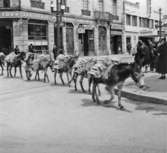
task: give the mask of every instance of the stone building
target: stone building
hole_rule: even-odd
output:
[[[52,16],[50,9],[50,1],[46,0],[0,0],[0,49],[3,50],[8,51],[15,47],[17,45],[19,46],[20,50],[24,50],[25,52],[28,48],[28,45],[32,43],[35,47],[36,51],[44,50],[48,50],[52,48],[54,41],[54,24],[56,20],[55,16]]]
[[[165,5],[165,3],[161,3],[161,1],[157,6],[157,1],[153,0],[144,0],[136,2],[128,0],[128,1],[125,0],[124,3],[123,11],[124,17],[123,24],[124,22],[123,39],[123,50],[127,50],[127,44],[130,43],[131,43],[132,47],[132,52],[136,52],[136,46],[139,39],[143,40],[143,41],[147,42],[148,39],[152,40],[156,40],[158,38],[158,34],[159,28],[157,28],[157,25],[159,25],[159,8],[163,8],[163,5]],[[162,19],[163,17],[164,11],[163,13],[162,11]]]
[[[79,51],[81,55],[101,55],[116,54],[121,52],[122,48],[122,8],[123,4],[122,0],[61,0],[64,5],[66,6],[63,14],[61,28],[60,39],[62,46],[66,53],[71,54],[75,51]],[[29,44],[33,44],[36,50],[36,51],[47,50],[51,52],[54,44],[55,44],[57,39],[56,35],[57,31],[56,24],[56,0],[0,0],[0,49],[7,51],[15,47],[17,44],[21,50],[27,50]]]

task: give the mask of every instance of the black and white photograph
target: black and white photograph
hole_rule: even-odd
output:
[[[0,153],[167,153],[167,0],[0,0]]]

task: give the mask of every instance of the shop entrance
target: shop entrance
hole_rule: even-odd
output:
[[[122,53],[122,40],[121,36],[115,36],[117,35],[111,37],[111,50],[112,54],[118,54]]]
[[[80,43],[80,47],[82,51],[83,56],[95,55],[94,48],[94,31],[92,30],[85,30],[85,33],[80,33],[79,36]]]
[[[12,45],[13,47],[12,43],[13,45],[12,34],[12,21],[8,21],[4,20],[2,21],[1,19],[0,24],[0,51],[6,54],[10,53],[11,51]]]

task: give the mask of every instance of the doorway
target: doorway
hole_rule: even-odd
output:
[[[82,55],[85,56],[95,55],[94,48],[94,31],[92,30],[85,30],[85,33],[80,33],[79,36],[80,47],[82,51]]]
[[[13,44],[12,33],[12,21],[0,21],[0,49],[3,53],[8,54],[11,52],[12,44]]]

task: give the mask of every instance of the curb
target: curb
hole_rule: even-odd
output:
[[[129,99],[138,101],[143,102],[156,104],[160,104],[167,105],[167,98],[161,98],[148,95],[137,94],[131,91],[128,91],[125,89],[121,91],[123,92],[121,93],[122,97],[128,98]],[[118,90],[119,89],[115,89],[115,93],[117,94]]]

